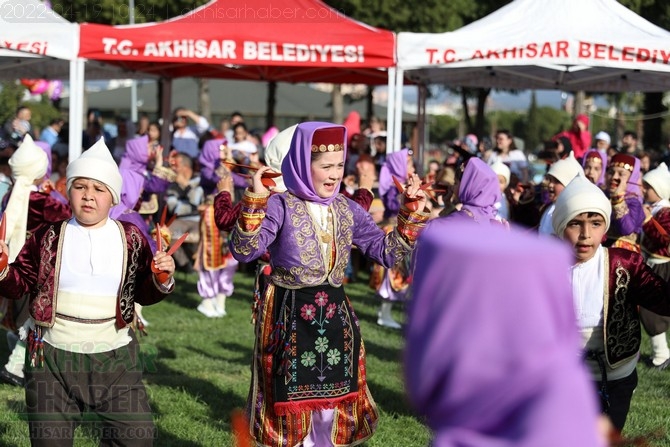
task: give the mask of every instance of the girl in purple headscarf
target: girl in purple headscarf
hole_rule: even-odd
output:
[[[437,219],[422,233],[417,244],[413,299],[410,305],[404,361],[408,398],[418,413],[425,416],[434,436],[432,446],[447,447],[465,446],[474,447],[605,446],[604,435],[598,436],[598,409],[588,374],[581,360],[579,340],[572,302],[572,290],[566,275],[555,274],[569,269],[574,255],[552,238],[543,239],[515,230],[507,231],[495,226]]]
[[[602,189],[605,183],[605,178],[607,166],[607,155],[601,152],[597,149],[591,149],[585,153],[582,164],[586,178],[590,181],[598,186]]]
[[[378,412],[367,387],[365,373],[365,351],[357,318],[342,286],[345,270],[353,244],[369,258],[389,268],[411,253],[414,242],[428,217],[425,208],[425,196],[419,188],[420,180],[415,174],[409,178],[405,201],[417,201],[419,212],[412,212],[406,207],[401,208],[396,229],[387,235],[377,227],[369,213],[353,201],[338,193],[344,172],[346,131],[344,127],[330,123],[308,122],[297,126],[289,151],[282,164],[282,173],[287,192],[271,195],[262,182],[262,175],[268,168],[259,169],[253,179],[253,188],[245,191],[240,216],[232,233],[230,247],[234,257],[242,262],[250,262],[270,250],[272,271],[269,283],[263,291],[256,314],[256,333],[251,388],[247,408],[252,435],[258,445],[278,447],[289,446],[343,446],[357,444],[372,436],[377,424]]]
[[[443,219],[474,222],[487,225],[493,222],[498,223],[502,222],[497,216],[497,211],[496,204],[500,201],[501,195],[498,177],[491,167],[481,160],[477,158],[471,158],[468,161],[460,181],[458,196],[461,207],[459,210],[448,215]]]
[[[158,211],[158,200],[157,195],[166,191],[171,181],[175,180],[175,174],[173,170],[163,166],[162,151],[150,144],[148,135],[127,140],[124,154],[119,165],[119,171],[123,180],[121,194],[119,203],[110,209],[110,218],[133,223],[138,227],[149,241],[152,251],[156,250],[155,238],[150,236],[149,225],[142,214],[152,214]],[[142,314],[142,307],[139,303],[135,305],[135,314],[138,319],[137,325],[141,328],[149,323]],[[152,170],[148,170],[151,163],[155,165]]]
[[[612,157],[606,172],[605,181],[606,193],[611,202],[612,208],[611,225],[607,235],[607,246],[623,248],[639,253],[641,252],[638,240],[642,227],[645,218],[642,203],[640,160],[632,155],[619,153]]]
[[[214,196],[218,191],[218,186],[222,179],[229,179],[231,173],[221,161],[226,149],[227,139],[213,139],[205,143],[199,158],[201,169],[200,185],[204,191],[206,198],[200,212],[200,236],[197,267],[199,276],[197,288],[202,300],[197,309],[201,313],[210,318],[226,316],[226,300],[234,291],[233,277],[240,263],[230,255],[227,241],[228,233],[219,229],[217,225],[215,215]],[[228,182],[228,193],[232,193],[232,185]]]
[[[162,150],[149,143],[149,139],[147,135],[127,140],[124,154],[119,165],[120,172],[127,171],[124,175],[124,180],[130,175],[134,177],[132,191],[128,190],[134,196],[137,185],[141,183],[140,195],[142,199],[138,212],[143,215],[150,215],[158,211],[158,194],[164,193],[171,182],[175,180],[176,174],[171,168],[163,166],[163,159]],[[135,209],[137,204],[125,203],[131,209]]]
[[[379,264],[374,263],[370,277],[370,285],[375,291],[381,302],[377,321],[378,325],[400,330],[401,326],[392,316],[392,308],[393,302],[404,301],[409,293],[409,281],[410,277],[407,263],[403,262],[389,269],[385,268]],[[401,195],[393,181],[394,177],[403,185],[409,176],[415,173],[413,158],[409,149],[403,149],[388,155],[381,169],[379,179],[379,194],[384,205],[384,218],[385,222],[380,225],[385,232],[391,232],[395,226],[397,217],[401,206]]]
[[[380,170],[378,191],[381,199],[384,205],[384,218],[387,219],[397,216],[401,206],[399,192],[395,186],[393,180],[393,176],[401,183],[405,182],[409,175],[414,174],[415,170],[413,161],[409,149],[404,149],[387,155],[386,160]]]

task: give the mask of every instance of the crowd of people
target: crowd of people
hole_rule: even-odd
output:
[[[604,131],[591,138],[588,116],[577,115],[571,128],[545,144],[546,170],[542,184],[533,184],[531,167],[509,131],[498,130],[492,144],[470,133],[441,160],[430,160],[424,170],[410,148],[387,149],[383,125],[376,119],[366,125],[355,112],[343,123],[305,122],[259,135],[248,130],[242,114],[236,112],[218,128],[193,111],[178,107],[173,113],[171,147],[161,147],[160,126],[143,117],[125,139],[106,136],[97,111],[88,114],[89,147],[69,165],[59,148],[63,121],[55,121],[35,139],[28,108],[22,107],[5,127],[0,158],[6,158],[0,236],[0,308],[12,351],[0,379],[25,389],[32,445],[72,445],[73,432],[85,411],[96,413],[106,429],[102,442],[152,446],[155,430],[138,360],[138,334],[147,329],[141,306],[158,303],[175,289],[174,271],[196,275],[201,318],[222,318],[240,265],[256,278],[254,289],[247,291],[253,303],[254,342],[247,416],[250,437],[261,446],[333,446],[361,444],[375,433],[380,414],[367,383],[366,348],[358,317],[344,287],[368,269],[370,293],[379,299],[377,325],[406,334],[405,370],[408,399],[433,431],[435,445],[604,445],[624,428],[637,379],[642,326],[651,337],[652,353],[647,366],[661,370],[670,366],[670,353],[665,334],[670,324],[670,171],[664,163],[643,168],[642,155],[628,132],[621,148],[615,148]],[[399,303],[406,304],[405,324],[397,320]]]

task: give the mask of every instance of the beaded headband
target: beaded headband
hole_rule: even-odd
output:
[[[601,155],[596,151],[592,151],[594,152],[590,152],[586,157],[587,161],[589,159],[596,159],[600,161],[602,164],[602,160],[603,162]]]
[[[311,152],[315,153],[334,152],[343,151],[345,148],[344,140],[345,136],[345,131],[343,127],[333,127],[329,128],[325,128],[316,130],[313,135],[312,139]]]
[[[611,161],[610,166],[623,168],[631,172],[633,172],[635,164],[635,157],[629,155],[623,154],[618,154],[613,157]]]

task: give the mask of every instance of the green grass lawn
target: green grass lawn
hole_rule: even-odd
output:
[[[252,276],[240,272],[236,278],[236,292],[227,302],[228,317],[209,320],[194,309],[200,301],[195,284],[197,276],[177,273],[177,290],[162,303],[144,309],[144,315],[150,322],[149,335],[140,340],[146,361],[145,379],[157,428],[156,446],[232,446],[230,416],[232,409],[244,407],[250,378],[250,362],[253,343],[253,328],[250,323]],[[381,416],[377,433],[364,445],[370,447],[406,447],[427,445],[430,433],[421,420],[412,414],[404,396],[400,359],[403,342],[400,332],[382,328],[376,325],[377,303],[367,285],[365,275],[360,275],[358,282],[345,286],[360,320],[368,356],[367,362],[369,386],[379,408]],[[641,364],[638,368],[640,383],[634,397],[626,433],[631,436],[670,427],[668,404],[670,400],[670,371],[651,371]],[[27,423],[22,418],[24,407],[23,390],[7,385],[0,385],[0,446],[29,446]],[[75,446],[97,446],[97,440],[90,432],[79,427]],[[4,364],[8,354],[3,338],[0,344],[0,361]],[[670,447],[670,436],[655,445]],[[396,319],[402,319],[401,309],[394,309]]]

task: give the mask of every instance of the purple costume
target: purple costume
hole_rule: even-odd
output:
[[[299,124],[281,168],[287,192],[271,195],[245,192],[240,217],[231,235],[231,251],[237,260],[248,262],[258,258],[268,250],[271,255],[272,271],[270,281],[258,303],[252,381],[247,408],[252,435],[260,446],[300,446],[308,437],[319,446],[358,444],[373,435],[379,414],[367,388],[365,373],[365,352],[356,315],[342,288],[344,273],[353,244],[368,257],[386,267],[391,267],[411,252],[416,232],[420,230],[428,215],[401,209],[398,227],[387,234],[377,227],[369,213],[351,200],[337,193],[325,198],[317,195],[312,184],[311,171],[312,153],[342,151],[342,161],[346,160],[346,150],[342,150],[346,137],[345,127],[319,122]],[[325,231],[312,215],[315,205],[331,217]],[[330,142],[317,143],[324,134],[335,135]]]
[[[628,162],[634,160],[633,168],[627,183],[625,194],[622,201],[618,202],[612,201],[612,209],[611,224],[607,234],[608,239],[613,247],[625,248],[639,253],[638,236],[642,231],[642,226],[645,218],[642,203],[640,160],[636,157],[625,154],[617,154],[612,159],[610,163],[610,167],[618,166],[623,167]]]
[[[147,224],[139,213],[135,209],[144,189],[146,178],[143,174],[147,169],[148,155],[147,145],[149,137],[145,136],[126,141],[126,151],[120,165],[119,171],[122,177],[122,187],[120,195],[120,203],[112,207],[109,214],[110,218],[121,221],[129,222],[137,226],[142,232],[150,245],[152,252],[156,252],[156,243],[153,237],[150,236],[148,229]]]
[[[215,298],[219,295],[230,296],[234,290],[233,278],[238,266],[238,261],[230,256],[226,238],[227,234],[219,230],[215,222],[213,200],[208,200],[205,209],[201,212],[199,262],[199,278],[197,284],[198,292],[203,299]],[[200,184],[206,194],[216,194],[216,184],[222,178],[217,171],[220,165],[220,145],[227,140],[219,139],[206,141],[199,157],[201,169]]]
[[[408,149],[402,149],[401,151],[395,152],[387,155],[386,160],[381,168],[379,176],[379,188],[378,186],[379,195],[384,205],[384,218],[387,219],[396,216],[400,209],[400,202],[399,197],[400,193],[397,189],[393,181],[394,176],[402,185],[406,182],[408,174],[407,168],[409,151]]]
[[[581,358],[570,284],[566,276],[557,273],[570,268],[573,256],[566,247],[551,239],[540,239],[516,230],[508,231],[496,226],[475,225],[438,219],[423,232],[417,244],[414,289],[409,316],[405,354],[405,366],[407,390],[411,404],[427,421],[435,436],[432,445],[442,447],[468,446],[473,447],[498,446],[532,447],[541,446],[604,446],[596,433],[598,411],[594,392]]]

